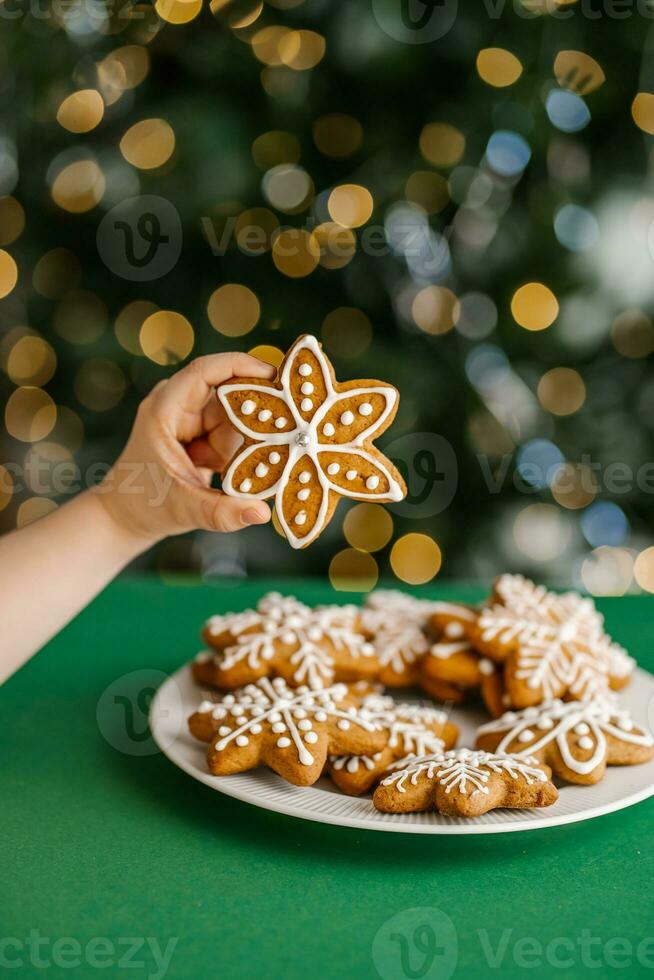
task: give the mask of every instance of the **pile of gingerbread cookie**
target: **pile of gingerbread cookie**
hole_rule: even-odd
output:
[[[202,631],[207,650],[197,655],[191,670],[205,697],[188,721],[192,735],[208,744],[207,762],[216,777],[240,773],[265,764],[294,786],[310,786],[325,774],[346,794],[359,795],[374,790],[372,804],[383,813],[434,809],[449,816],[474,817],[497,807],[540,807],[552,804],[559,796],[552,777],[562,783],[593,784],[602,779],[607,765],[632,765],[654,758],[654,738],[620,705],[617,692],[629,683],[635,664],[631,657],[605,633],[603,618],[591,600],[572,592],[557,594],[519,575],[504,575],[496,580],[490,597],[477,608],[463,603],[422,600],[398,591],[373,591],[362,605],[309,607],[295,598],[269,592],[253,610],[211,617]],[[456,748],[459,730],[449,717],[450,706],[481,699],[493,720],[478,729],[474,746]]]

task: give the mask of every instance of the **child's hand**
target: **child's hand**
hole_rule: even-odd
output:
[[[247,354],[229,353],[199,357],[171,378],[160,382],[140,405],[130,437],[121,455],[106,478],[94,491],[119,529],[137,537],[145,547],[168,535],[183,533],[196,528],[225,532],[270,521],[270,509],[265,502],[232,498],[210,488],[212,473],[223,469],[242,440],[228,422],[215,395],[214,386],[234,377],[249,377],[270,380],[276,375],[274,367]]]

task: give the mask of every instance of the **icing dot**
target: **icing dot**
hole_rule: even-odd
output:
[[[295,525],[302,525],[306,523],[307,517],[306,512],[300,511],[295,515],[294,520]]]
[[[238,735],[235,740],[236,744],[240,747],[246,746],[249,742],[248,736],[242,735]]]
[[[262,726],[258,723],[254,723],[256,724],[251,725],[250,729],[251,733],[255,735],[260,734],[262,730]]]
[[[632,730],[634,726],[632,722],[626,719],[621,719],[618,726],[622,730],[628,732]]]
[[[533,732],[529,729],[525,729],[520,733],[518,737],[518,741],[523,743],[531,741],[533,738]]]
[[[377,488],[379,484],[379,477],[375,475],[370,475],[366,480],[366,489],[373,490]]]
[[[335,428],[333,424],[328,421],[323,427],[322,431],[324,435],[330,437],[335,434]]]
[[[281,459],[280,453],[274,451],[269,454],[268,460],[270,464],[274,465],[279,463]]]
[[[301,731],[307,731],[311,730],[311,723],[308,719],[304,719],[299,722],[298,727]]]
[[[271,726],[273,733],[279,734],[285,731],[287,726],[282,722],[276,722]]]
[[[243,716],[237,717],[236,721],[238,725],[242,725],[246,724],[247,720],[246,716],[242,715]]]
[[[346,719],[340,719],[337,724],[339,729],[342,730],[348,730],[350,726],[350,722]]]
[[[312,627],[308,630],[307,635],[311,641],[316,642],[322,639],[322,630],[318,627]]]
[[[287,423],[287,419],[284,417],[279,417],[275,420],[275,424],[274,422],[276,428],[281,429],[285,427]]]
[[[293,716],[297,719],[302,719],[306,718],[306,713],[305,709],[301,708],[296,708],[293,712]]]
[[[578,747],[584,750],[588,750],[592,749],[594,744],[592,739],[588,736],[584,736],[579,739]]]
[[[265,464],[260,462],[255,469],[255,475],[260,478],[264,477],[268,472],[268,468]]]
[[[271,410],[267,409],[262,409],[258,414],[258,420],[262,422],[266,422],[271,418],[272,414]]]
[[[302,383],[300,390],[303,395],[309,395],[313,393],[314,389],[314,385],[310,382],[306,382]]]
[[[493,662],[486,658],[482,658],[479,663],[479,669],[481,673],[487,676],[492,675],[495,669]]]
[[[246,399],[241,406],[241,412],[245,415],[249,415],[253,413],[256,407],[256,405],[254,401],[250,399]]]
[[[228,726],[220,726],[218,730],[218,734],[223,737],[229,734],[231,730]]]
[[[372,412],[372,404],[365,402],[360,404],[358,408],[358,412],[363,416],[370,416]]]
[[[310,744],[315,744],[318,740],[318,734],[314,731],[308,731],[304,736],[304,740]]]
[[[540,730],[548,730],[552,728],[554,724],[552,720],[548,717],[544,717],[538,721],[537,726]]]
[[[281,720],[281,715],[279,711],[274,711],[276,712],[272,712],[269,716],[269,720],[273,723],[280,722]]]
[[[304,489],[299,490],[297,494],[297,498],[301,501],[307,500],[310,495],[310,489],[306,488],[302,488]]]
[[[251,480],[246,478],[240,483],[239,490],[242,492],[249,492],[252,485]]]
[[[340,422],[344,425],[351,425],[354,419],[354,416],[352,412],[347,409],[340,417]]]
[[[282,642],[287,645],[290,645],[294,643],[296,639],[295,633],[289,630],[283,633],[281,637]]]
[[[346,480],[351,481],[355,479],[357,475],[357,471],[355,470],[348,470],[345,475],[346,475]]]
[[[334,462],[328,465],[327,470],[328,475],[335,475],[339,472],[340,468],[339,464]]]
[[[589,726],[585,722],[581,722],[574,727],[574,732],[578,735],[587,735],[590,730]]]
[[[300,407],[303,412],[309,412],[313,407],[313,401],[309,398],[302,399]]]
[[[300,483],[306,484],[310,481],[311,477],[310,472],[305,470],[300,473],[298,478]]]
[[[320,710],[315,713],[315,720],[319,722],[323,722],[327,720],[327,715],[324,711]]]
[[[298,369],[300,375],[304,377],[311,375],[312,371],[311,365],[305,362],[300,365]]]
[[[287,737],[282,737],[277,740],[277,747],[282,748],[286,748],[290,746],[292,741]]]

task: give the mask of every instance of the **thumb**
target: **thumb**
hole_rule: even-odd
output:
[[[242,529],[247,526],[267,523],[271,518],[270,507],[262,500],[245,500],[225,495],[222,491],[207,489],[190,484],[178,484],[176,491],[180,498],[179,502],[185,513],[185,522],[194,528],[218,532],[230,532]]]

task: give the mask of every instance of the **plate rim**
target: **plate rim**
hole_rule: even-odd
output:
[[[409,814],[384,814],[384,820],[375,819],[375,811],[369,816],[334,815],[315,811],[290,801],[258,799],[240,785],[236,786],[232,781],[236,778],[259,782],[262,770],[253,770],[232,776],[215,776],[208,772],[204,772],[185,758],[183,752],[170,752],[179,741],[181,733],[171,741],[162,737],[159,720],[158,706],[172,685],[188,671],[188,664],[184,664],[166,678],[157,690],[150,705],[149,722],[153,740],[159,749],[171,762],[185,773],[213,790],[258,808],[313,822],[368,831],[445,836],[460,836],[511,833],[548,829],[598,818],[638,804],[654,795],[654,781],[649,785],[613,801],[566,814],[552,815],[545,808],[542,816],[531,816],[529,820],[480,823],[474,818],[455,824],[438,823],[411,823],[406,819]],[[654,681],[654,676],[637,666],[632,683],[643,674],[651,685]],[[281,778],[271,771],[271,775],[283,783]]]

